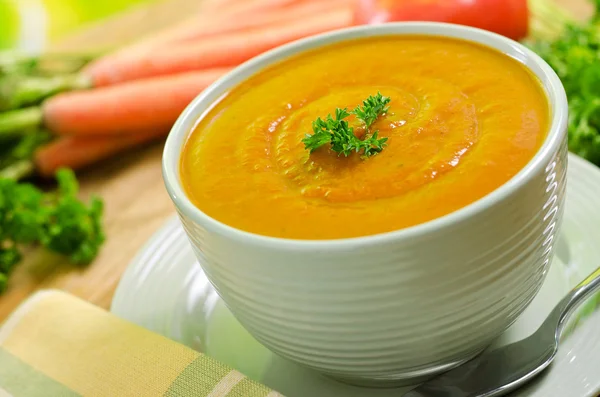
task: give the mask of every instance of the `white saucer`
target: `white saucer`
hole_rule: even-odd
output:
[[[288,397],[363,396],[400,396],[403,390],[360,388],[339,383],[274,355],[250,336],[231,314],[208,281],[196,260],[178,219],[174,216],[152,237],[129,266],[121,280],[113,300],[111,311],[121,317],[205,353],[280,392]],[[532,303],[520,318],[494,345],[504,344],[524,338],[533,332],[563,295],[600,265],[600,169],[570,154],[568,176],[567,201],[561,235],[557,243],[557,254],[543,287]],[[546,373],[527,387],[513,394],[520,397],[596,397],[600,392],[600,294],[580,309],[574,331],[565,337],[554,363]]]

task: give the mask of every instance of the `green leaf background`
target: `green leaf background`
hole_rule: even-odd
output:
[[[0,0],[0,50],[13,49],[18,46],[21,28],[29,23],[33,26],[44,30],[34,33],[42,36],[48,41],[53,41],[75,30],[82,25],[105,18],[139,4],[154,2],[158,0]],[[43,13],[48,23],[45,28],[36,24],[29,20],[35,13]]]

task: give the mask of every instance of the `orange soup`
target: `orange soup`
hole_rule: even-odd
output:
[[[448,214],[475,201],[501,186],[521,170],[539,149],[546,135],[549,121],[548,101],[537,78],[519,62],[495,50],[465,41],[431,36],[392,36],[357,40],[333,45],[292,57],[258,73],[226,94],[199,122],[184,147],[180,171],[184,188],[194,204],[213,219],[242,230],[268,236],[301,239],[331,239],[363,236],[405,228]],[[310,154],[302,139],[313,132],[312,122],[335,112],[336,108],[353,109],[368,97],[379,93],[390,98],[389,109],[372,126],[380,138],[388,137],[382,152],[368,158],[357,152],[345,157],[333,151],[331,145],[325,145]],[[361,129],[354,115],[347,119],[357,135]]]

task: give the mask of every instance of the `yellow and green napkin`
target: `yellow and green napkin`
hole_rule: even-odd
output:
[[[0,397],[144,396],[219,397],[277,397],[282,395],[249,379],[240,373],[204,355],[157,334],[153,333],[68,294],[56,291],[44,291],[36,294],[23,303],[0,328]]]

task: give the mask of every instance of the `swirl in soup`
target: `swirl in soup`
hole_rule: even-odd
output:
[[[428,36],[392,36],[364,39],[336,44],[294,56],[259,72],[226,94],[200,120],[184,146],[180,171],[184,187],[191,200],[202,212],[227,225],[256,234],[293,239],[336,239],[378,234],[417,225],[448,214],[472,203],[496,189],[513,177],[531,160],[545,139],[549,123],[548,101],[537,78],[521,63],[493,49],[463,40]],[[302,139],[313,132],[312,123],[340,108],[354,109],[366,98],[378,92],[390,98],[389,110],[377,118],[371,129],[387,139],[383,150],[367,158],[359,153],[340,155],[327,144],[309,154]],[[359,122],[353,114],[346,119],[357,135],[361,133]]]

